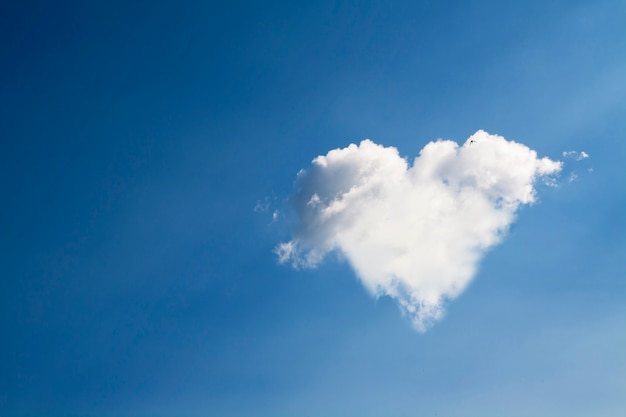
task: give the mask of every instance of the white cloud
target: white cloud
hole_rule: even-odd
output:
[[[514,220],[516,211],[520,204],[531,204],[537,199],[533,183],[540,177],[546,178],[561,171],[562,163],[538,157],[536,152],[523,145],[479,130],[460,147],[455,142],[443,140],[427,144],[410,166],[394,147],[384,147],[369,140],[340,149],[336,149],[314,159],[310,168],[299,172],[296,182],[296,192],[292,199],[297,217],[292,240],[278,245],[275,249],[279,262],[291,264],[295,268],[316,267],[326,254],[335,251],[345,257],[364,286],[376,297],[386,295],[396,299],[401,309],[418,331],[424,331],[435,321],[443,316],[444,301],[456,298],[474,277],[479,262],[485,251],[498,243]]]
[[[580,161],[584,159],[589,158],[589,155],[584,151],[578,152],[573,150],[571,151],[566,151],[562,152],[563,157],[575,159],[576,161]]]
[[[262,200],[257,200],[256,204],[253,210],[258,213],[268,213],[272,207],[273,203],[276,199],[275,197],[270,200],[270,197],[266,197]],[[274,209],[271,213],[272,223],[277,221],[281,213],[278,209]]]

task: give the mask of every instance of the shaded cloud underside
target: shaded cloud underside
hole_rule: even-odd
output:
[[[562,163],[538,157],[536,152],[523,145],[479,130],[461,146],[452,141],[441,140],[427,144],[411,166],[399,154],[396,148],[378,145],[369,140],[341,149],[336,149],[314,159],[310,168],[299,172],[296,182],[296,191],[292,199],[297,219],[292,239],[275,247],[279,262],[289,264],[296,268],[315,268],[328,252],[336,251],[345,257],[369,292],[376,296],[386,295],[394,298],[418,331],[424,331],[434,322],[442,317],[444,301],[456,298],[474,277],[479,262],[486,250],[499,243],[514,219],[519,205],[533,203],[537,195],[533,183],[542,176],[549,184],[551,175],[560,172]]]

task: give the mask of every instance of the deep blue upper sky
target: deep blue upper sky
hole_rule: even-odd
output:
[[[625,8],[622,1],[237,2],[4,2],[0,7],[0,410],[2,416],[535,416],[622,416],[626,411],[626,170],[626,59]],[[568,150],[586,151],[592,157],[578,163],[568,160],[559,188],[539,187],[539,204],[523,209],[504,243],[489,253],[469,290],[448,306],[447,317],[423,336],[413,331],[389,299],[372,300],[345,263],[329,259],[316,270],[298,271],[277,264],[272,248],[289,235],[285,222],[272,222],[271,210],[285,211],[296,173],[318,155],[366,138],[395,147],[412,159],[428,141],[443,137],[461,142],[480,128],[520,142],[555,160]],[[270,211],[254,211],[256,203],[268,199]],[[572,169],[579,175],[575,182],[566,181]]]

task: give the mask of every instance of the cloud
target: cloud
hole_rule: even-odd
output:
[[[580,161],[584,159],[589,158],[589,155],[585,152],[584,151],[578,152],[573,150],[571,151],[566,151],[562,152],[562,156],[566,158],[571,158],[577,160],[575,161]]]
[[[573,159],[578,162],[583,160],[589,158],[589,154],[584,151],[579,152],[574,150],[570,151],[566,151],[562,152],[562,156],[565,158]],[[578,178],[578,174],[574,171],[570,171],[568,178],[568,182],[575,182]],[[586,171],[593,172],[593,168],[590,168]]]
[[[271,203],[269,197],[267,197],[263,200],[257,200],[256,204],[254,208],[254,212],[263,212],[263,213],[268,211],[271,205]]]
[[[539,178],[546,178],[561,171],[562,163],[538,157],[536,152],[523,145],[479,130],[461,146],[452,141],[441,140],[427,144],[411,165],[400,156],[396,148],[381,146],[369,140],[340,149],[336,149],[314,159],[311,167],[298,173],[295,193],[291,198],[296,217],[291,240],[278,245],[275,249],[279,262],[289,264],[296,268],[315,268],[329,252],[337,252],[347,260],[366,289],[376,297],[385,295],[394,298],[417,330],[424,331],[444,315],[444,303],[460,295],[475,275],[479,261],[488,249],[499,243],[513,221],[518,206],[535,202],[536,194],[533,184]]]

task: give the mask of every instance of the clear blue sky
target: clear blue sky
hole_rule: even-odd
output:
[[[6,1],[0,5],[0,412],[4,416],[498,416],[626,416],[626,85],[626,8],[623,1],[549,1],[249,2]],[[290,237],[286,221],[272,221],[272,209],[286,213],[296,173],[316,156],[368,137],[413,158],[431,139],[444,138],[462,142],[479,128],[520,142],[555,160],[566,150],[586,151],[591,158],[567,162],[558,188],[538,187],[539,203],[523,208],[504,242],[487,254],[471,286],[447,307],[447,316],[424,334],[416,333],[389,298],[372,299],[346,263],[329,256],[316,270],[296,271],[277,262],[273,247]],[[272,203],[267,212],[253,210],[260,200]]]

